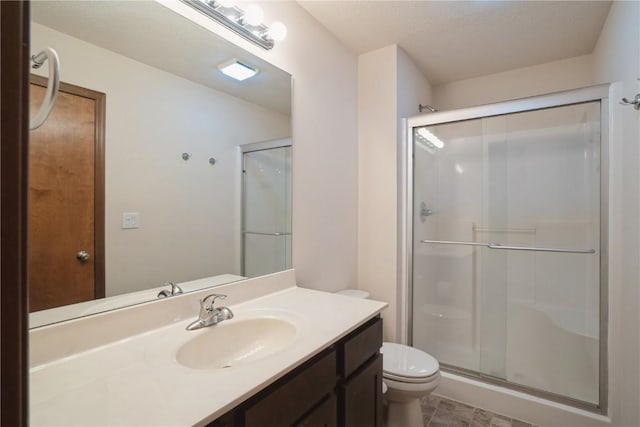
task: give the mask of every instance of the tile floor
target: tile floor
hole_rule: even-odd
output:
[[[425,427],[442,427],[446,426],[465,427],[536,427],[529,423],[494,413],[435,395],[432,395],[422,399],[422,405],[424,424]]]

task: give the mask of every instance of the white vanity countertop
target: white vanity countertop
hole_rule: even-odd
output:
[[[30,425],[48,425],[168,426],[203,425],[214,420],[344,336],[380,312],[388,304],[376,301],[359,299],[295,287],[291,287],[231,306],[235,318],[224,322],[232,322],[254,317],[276,317],[288,320],[296,326],[296,335],[292,343],[274,355],[241,366],[222,369],[201,370],[184,367],[176,359],[177,349],[198,334],[205,333],[212,327],[188,332],[184,327],[197,317],[195,311],[193,317],[109,344],[33,367],[30,372]],[[218,346],[225,346],[226,342],[218,342]]]

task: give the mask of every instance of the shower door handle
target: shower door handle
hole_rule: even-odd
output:
[[[476,246],[486,247],[490,249],[505,250],[533,251],[538,252],[572,253],[579,254],[594,254],[596,249],[580,249],[564,248],[542,247],[517,246],[505,245],[497,243],[468,242],[437,240],[421,240],[420,243],[438,244],[455,245]]]
[[[528,251],[549,252],[564,253],[587,254],[592,254],[596,252],[595,249],[582,249],[560,248],[536,247],[516,246],[512,246],[495,243],[490,243],[486,245],[489,249],[512,250]]]
[[[293,233],[287,232],[259,232],[249,231],[243,230],[242,233],[245,234],[261,235],[266,236],[283,236],[290,235]]]

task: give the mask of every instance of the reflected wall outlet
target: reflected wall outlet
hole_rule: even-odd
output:
[[[140,227],[140,213],[136,212],[122,212],[122,218],[121,229],[135,229]]]

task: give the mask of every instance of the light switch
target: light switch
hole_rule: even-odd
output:
[[[136,212],[122,212],[122,220],[121,229],[135,229],[140,227],[140,213]]]

